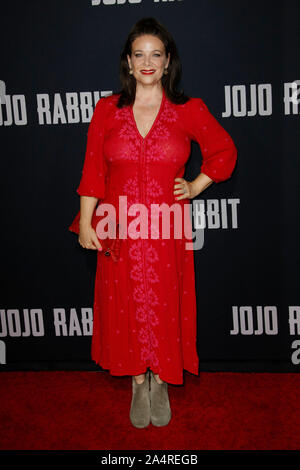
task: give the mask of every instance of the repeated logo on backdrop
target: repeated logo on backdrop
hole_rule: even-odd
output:
[[[111,95],[114,91],[77,92],[56,93],[52,95],[45,93],[37,93],[35,99],[36,119],[33,124],[48,125],[89,123],[95,106],[100,97]],[[272,84],[255,84],[247,85],[241,84],[239,85],[224,85],[224,98],[222,118],[266,117],[273,114],[273,103]],[[0,126],[25,126],[29,124],[28,120],[27,105],[28,98],[23,94],[9,94],[9,85],[4,80],[0,80]],[[285,82],[282,86],[282,103],[276,103],[276,107],[280,105],[283,115],[294,115],[300,113],[300,79],[292,82]]]
[[[0,310],[0,339],[0,360],[0,364],[6,364],[7,359],[6,346],[3,338],[36,338],[45,336],[44,313],[41,307],[31,309],[14,309]],[[231,306],[232,326],[228,334],[235,336],[238,335],[250,336],[257,335],[275,336],[279,334],[278,321],[278,310],[276,306]],[[93,327],[93,313],[92,308],[87,307],[79,309],[71,308],[69,311],[62,307],[52,308],[51,316],[51,320],[54,330],[54,335],[58,337],[91,336]],[[289,332],[290,336],[300,336],[300,306],[289,306],[286,318],[289,326]],[[293,365],[300,365],[300,339],[294,339],[291,345],[291,351],[290,358]]]
[[[141,4],[144,0],[91,0],[91,5],[94,6],[121,6],[126,4],[133,5]],[[153,0],[153,3],[166,3],[173,4],[176,2],[181,2],[184,0]]]

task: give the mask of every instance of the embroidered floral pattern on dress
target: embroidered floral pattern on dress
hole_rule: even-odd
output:
[[[164,194],[163,188],[157,179],[156,180],[153,176],[149,176],[149,169],[147,166],[145,170],[146,179],[145,177],[146,191],[146,199],[145,203],[148,209],[148,236],[151,236],[151,226],[154,233],[159,233],[156,226],[156,222],[155,217],[151,217],[151,204],[160,203]],[[127,214],[131,205],[137,203],[142,203],[142,192],[140,188],[140,179],[137,175],[126,180],[122,187],[122,194],[127,197]]]
[[[158,347],[158,340],[153,327],[159,324],[159,320],[154,308],[159,304],[158,298],[152,287],[148,284],[152,284],[159,282],[159,278],[152,265],[154,260],[158,260],[158,256],[156,250],[154,259],[149,255],[153,253],[153,248],[146,248],[146,254],[141,244],[148,240],[137,240],[130,245],[129,252],[129,257],[135,261],[129,275],[136,283],[133,292],[133,299],[137,304],[135,316],[136,320],[141,324],[138,333],[138,339],[143,345],[140,350],[140,357],[141,361],[150,361],[148,365],[152,364],[156,367],[159,363],[157,353],[155,349]]]
[[[124,106],[126,107],[116,109],[114,116],[118,121],[121,121],[121,127],[118,133],[119,138],[124,139],[128,145],[123,147],[127,149],[123,153],[119,158],[122,158],[127,160],[134,161],[138,162],[139,158],[140,146],[140,141],[139,136],[136,135],[136,130],[134,122],[132,122],[131,110],[129,106]]]
[[[167,143],[171,135],[171,123],[175,123],[178,119],[178,115],[177,111],[173,108],[167,100],[165,100],[161,113],[158,120],[155,123],[147,140],[146,157],[148,161],[159,161],[161,160],[168,161],[170,157],[169,147]]]
[[[160,203],[164,200],[164,190],[160,181],[151,174],[149,167],[150,162],[167,158],[162,150],[161,139],[169,139],[170,133],[165,123],[175,122],[178,117],[177,112],[167,105],[165,99],[159,113],[146,137],[142,139],[135,124],[130,108],[126,107],[119,116],[128,122],[123,124],[119,136],[124,137],[129,131],[138,137],[130,141],[134,147],[138,142],[139,146],[136,152],[139,158],[139,164],[136,176],[125,182],[122,187],[123,194],[127,196],[128,207],[133,203],[137,202],[144,203],[148,210],[148,239],[140,239],[132,243],[129,252],[129,256],[133,262],[130,276],[136,283],[133,294],[133,298],[137,305],[135,318],[141,325],[138,332],[138,339],[142,344],[140,355],[141,361],[149,361],[149,365],[156,367],[160,365],[156,349],[159,344],[154,327],[159,324],[159,318],[154,307],[159,306],[159,298],[155,291],[155,285],[161,281],[155,266],[159,261],[158,252],[151,242],[151,237],[159,238],[159,228],[157,224],[159,217],[154,218],[151,212],[151,204]]]

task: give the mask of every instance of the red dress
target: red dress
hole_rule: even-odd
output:
[[[196,305],[193,251],[185,249],[185,241],[190,240],[190,224],[185,220],[186,228],[181,238],[176,238],[170,230],[170,237],[144,238],[133,239],[129,236],[122,241],[119,261],[115,262],[109,257],[98,251],[93,308],[94,318],[91,354],[94,361],[113,375],[140,375],[149,367],[165,381],[174,384],[183,384],[183,369],[197,375],[199,364],[196,345]],[[88,130],[87,146],[81,180],[76,193],[80,195],[97,197],[99,204],[108,203],[113,204],[118,215],[119,196],[127,196],[127,207],[135,203],[143,203],[150,211],[150,204],[180,204],[183,212],[183,205],[191,204],[189,199],[176,200],[173,191],[176,177],[183,177],[186,163],[190,154],[191,139],[199,143],[203,157],[201,171],[217,182],[228,179],[236,165],[237,150],[230,136],[209,111],[202,99],[193,97],[185,104],[177,105],[170,102],[164,91],[159,111],[151,128],[144,139],[139,133],[131,105],[119,109],[116,105],[119,95],[115,94],[102,98],[97,103]],[[134,217],[128,217],[128,224]],[[151,223],[149,218],[149,235]]]

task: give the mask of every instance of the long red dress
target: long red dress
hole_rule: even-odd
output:
[[[197,375],[199,364],[196,345],[196,301],[193,251],[185,248],[185,241],[191,238],[188,230],[178,239],[171,233],[170,238],[140,238],[134,239],[129,236],[122,241],[119,261],[115,262],[109,257],[97,251],[97,267],[94,292],[92,352],[92,360],[115,376],[143,374],[149,366],[163,380],[172,384],[183,384],[183,369]],[[97,103],[89,126],[85,159],[80,184],[77,190],[78,195],[97,197],[99,204],[109,203],[114,205],[118,214],[119,196],[127,196],[127,204],[142,203],[150,210],[151,203],[180,204],[183,211],[183,205],[190,204],[189,199],[176,200],[173,191],[176,177],[183,177],[186,163],[190,154],[191,139],[199,143],[203,157],[201,171],[217,182],[228,179],[236,165],[237,150],[230,136],[209,111],[201,98],[191,98],[186,104],[176,105],[170,101],[163,90],[161,105],[155,120],[148,134],[143,139],[137,127],[131,105],[119,109],[116,105],[120,94],[114,94],[100,99]]]

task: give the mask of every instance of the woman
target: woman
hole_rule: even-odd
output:
[[[212,183],[225,180],[230,177],[236,163],[237,151],[232,139],[211,114],[201,98],[190,98],[175,89],[182,73],[176,45],[169,32],[155,18],[144,18],[137,23],[130,32],[121,55],[120,72],[122,90],[98,101],[89,127],[87,146],[82,176],[77,192],[80,196],[79,244],[85,249],[98,249],[94,297],[94,319],[92,343],[92,359],[104,369],[108,369],[112,375],[132,375],[132,394],[130,418],[134,427],[143,428],[151,422],[158,427],[170,423],[171,413],[167,384],[183,384],[183,369],[198,375],[198,358],[196,346],[196,306],[193,251],[185,248],[185,239],[190,240],[190,222],[184,222],[189,235],[183,234],[180,239],[171,233],[169,237],[151,236],[150,228],[157,227],[149,215],[148,238],[131,238],[134,228],[129,229],[132,213],[128,217],[128,237],[122,241],[119,260],[115,262],[101,253],[101,243],[91,223],[97,202],[112,204],[116,209],[117,217],[121,217],[119,206],[119,196],[127,197],[127,214],[132,204],[140,203],[150,210],[151,204],[179,205],[183,212],[186,205]],[[201,147],[203,162],[199,176],[191,183],[183,178],[186,163],[190,154],[191,139],[197,141]],[[169,227],[175,228],[172,220]]]

